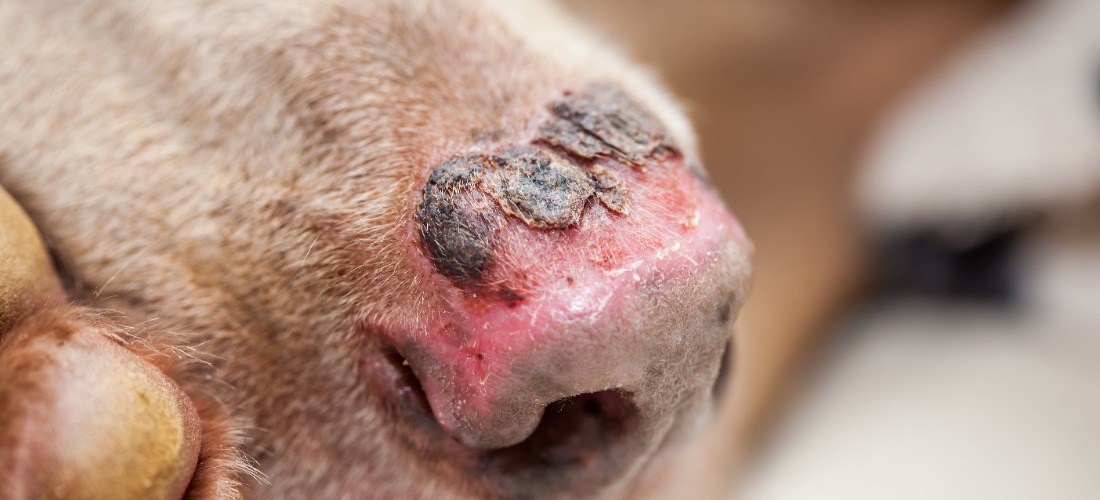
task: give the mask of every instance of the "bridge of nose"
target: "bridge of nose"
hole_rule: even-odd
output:
[[[458,155],[438,165],[429,176],[416,216],[422,271],[448,306],[426,330],[397,340],[417,373],[439,422],[459,440],[474,447],[498,447],[516,443],[535,429],[545,405],[559,398],[608,389],[634,391],[652,387],[655,367],[669,371],[660,375],[674,381],[700,368],[684,358],[719,358],[727,327],[697,322],[698,318],[715,316],[735,299],[747,273],[741,228],[686,163],[661,126],[646,110],[614,87],[597,85],[554,102],[529,143],[502,147],[499,151]]]

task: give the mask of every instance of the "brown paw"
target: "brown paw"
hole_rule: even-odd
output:
[[[193,404],[180,388],[155,366],[123,347],[109,328],[79,314],[57,310],[37,314],[21,324],[0,343],[0,496],[7,498],[132,499],[179,499],[190,484],[198,459],[202,435],[199,417]]]

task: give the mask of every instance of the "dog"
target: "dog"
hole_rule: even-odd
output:
[[[40,244],[15,208],[0,233],[23,238],[19,260],[35,263],[6,306],[0,360],[7,375],[0,384],[0,493],[7,498],[437,498],[620,497],[639,494],[708,419],[750,273],[748,238],[708,183],[688,120],[648,73],[598,42],[550,3],[421,0],[225,2],[7,2],[0,11],[0,180],[42,235]],[[59,277],[47,269],[46,248]]]

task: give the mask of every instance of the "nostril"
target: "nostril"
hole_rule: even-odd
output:
[[[512,446],[487,452],[487,457],[505,472],[538,469],[560,471],[582,468],[603,468],[614,464],[599,464],[614,457],[616,444],[625,442],[637,430],[640,420],[640,413],[630,393],[617,390],[608,390],[599,392],[583,394],[556,401],[547,406],[536,430],[524,441]]]
[[[598,401],[594,399],[586,399],[583,404],[583,408],[586,414],[593,417],[599,417],[602,413],[602,407]]]
[[[430,424],[435,424],[427,397],[419,379],[404,356],[391,346],[385,346],[380,351],[380,361],[378,369],[384,372],[385,376],[379,378],[390,381],[392,391],[396,396],[396,402],[405,409],[407,414],[417,415],[426,420],[430,420]]]

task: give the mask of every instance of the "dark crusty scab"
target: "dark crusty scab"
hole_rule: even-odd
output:
[[[614,212],[624,215],[629,215],[629,207],[627,203],[627,191],[622,179],[615,173],[601,165],[596,164],[591,166],[589,172],[596,184],[596,196],[603,205]]]
[[[527,146],[510,150],[500,155],[493,155],[489,160],[494,167],[482,180],[482,189],[495,199],[503,211],[524,221],[529,227],[543,229],[562,228],[578,225],[587,202],[596,193],[596,183],[590,175],[576,165],[549,152],[533,146]]]
[[[423,191],[423,199],[417,213],[421,237],[436,270],[452,280],[471,281],[479,279],[486,268],[491,257],[490,240],[493,230],[489,221],[482,217],[465,196],[477,182],[482,170],[482,157],[465,155],[452,158],[434,169]]]
[[[578,157],[589,159],[608,157],[640,166],[667,144],[667,133],[659,120],[617,86],[605,83],[589,85],[582,93],[567,95],[551,104],[550,108],[555,116],[540,129],[540,140],[561,148]]]
[[[623,177],[615,172],[623,163],[639,167],[673,149],[666,142],[667,134],[657,119],[616,86],[609,84],[593,84],[580,93],[569,93],[550,104],[551,118],[541,126],[533,144],[520,145],[493,154],[456,156],[437,166],[429,176],[417,214],[423,244],[436,270],[460,286],[477,286],[492,263],[495,235],[505,223],[502,214],[519,219],[532,229],[557,230],[578,226],[593,197],[608,210],[624,216],[630,213],[628,190]],[[610,164],[596,163],[601,159],[612,160]]]

